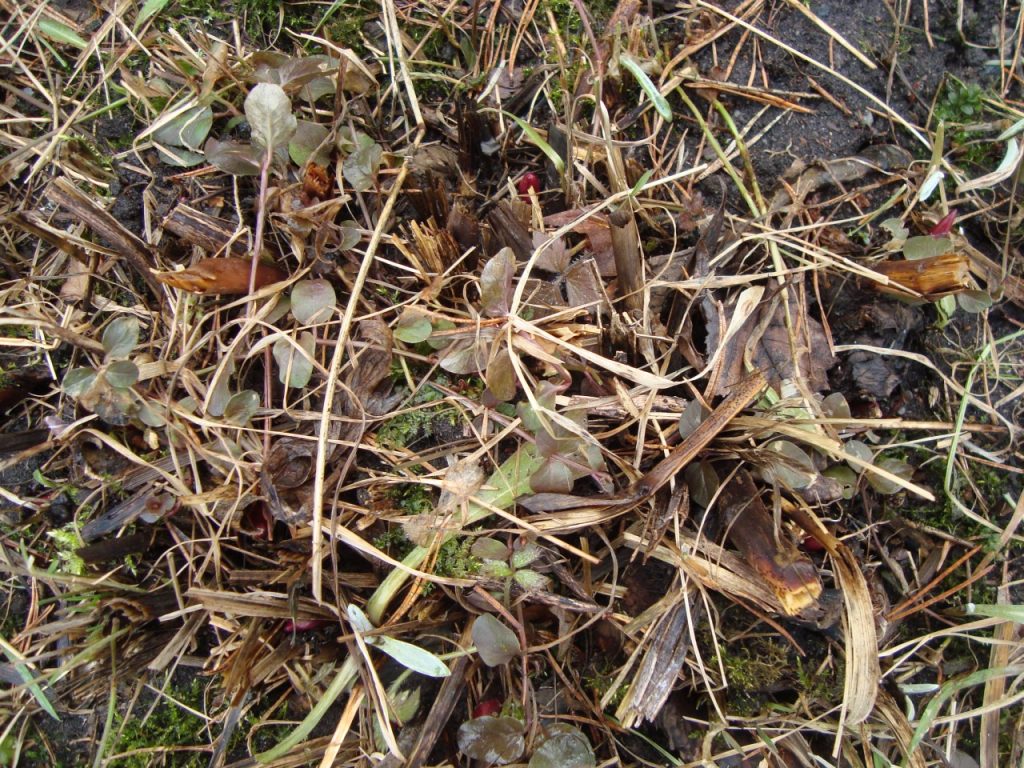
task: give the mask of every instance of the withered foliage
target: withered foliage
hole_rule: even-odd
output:
[[[1011,159],[981,175],[942,148],[945,127],[919,125],[872,96],[873,119],[899,129],[850,155],[805,158],[781,176],[764,172],[756,146],[783,121],[829,110],[850,119],[848,76],[801,54],[809,69],[777,83],[763,56],[799,54],[771,32],[796,22],[873,72],[877,64],[803,3],[649,4],[386,3],[352,24],[352,3],[306,9],[284,3],[275,19],[304,50],[264,50],[248,23],[177,26],[159,2],[94,11],[20,10],[27,45],[6,45],[4,145],[4,365],[0,566],[7,583],[0,745],[58,753],[42,719],[91,708],[111,712],[87,757],[99,766],[124,757],[121,733],[146,685],[160,688],[183,669],[203,682],[210,738],[194,746],[213,765],[704,765],[842,765],[954,762],[958,722],[977,722],[983,764],[1001,764],[999,705],[1020,702],[1021,657],[1014,643],[1012,601],[1024,507],[986,478],[1013,464],[1020,425],[1021,332],[988,325],[1020,305],[1020,220],[1011,161],[1020,154],[1020,108],[1002,92],[998,144]],[[928,318],[967,334],[977,320],[981,350],[968,361],[920,347]],[[985,642],[986,667],[941,656],[955,635]],[[91,127],[109,112],[124,121],[124,144],[100,145]],[[964,527],[946,531],[912,511],[944,504]],[[934,153],[924,167],[893,135]]]

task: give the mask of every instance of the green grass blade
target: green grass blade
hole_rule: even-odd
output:
[[[24,682],[26,687],[36,700],[42,709],[56,721],[61,721],[53,706],[29,671],[25,658],[12,646],[0,636],[0,646]]]
[[[270,749],[255,756],[260,763],[269,763],[286,755],[308,736],[324,717],[333,703],[354,681],[357,675],[357,668],[355,658],[350,656],[344,662],[324,694],[305,718],[287,737]]]
[[[504,115],[514,121],[524,132],[529,140],[539,148],[551,161],[560,175],[564,174],[565,164],[563,160],[550,144],[544,140],[534,128],[518,117],[508,112],[503,112]]]
[[[150,18],[158,14],[169,4],[170,0],[146,0],[141,9],[134,24],[133,29],[137,30]]]
[[[651,101],[657,112],[666,122],[671,123],[673,119],[672,110],[667,100],[661,93],[637,61],[627,54],[621,54],[619,60],[620,64],[630,72]]]
[[[67,25],[45,17],[38,19],[37,26],[38,31],[46,37],[55,42],[70,45],[84,50],[88,45],[87,41],[80,36],[77,32]]]

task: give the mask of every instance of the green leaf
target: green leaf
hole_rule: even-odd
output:
[[[1024,605],[1010,604],[977,604],[969,602],[965,607],[965,613],[968,615],[976,615],[1002,619],[1011,622],[1019,624],[1024,624]]]
[[[700,425],[707,417],[708,413],[707,409],[697,400],[693,400],[687,404],[680,415],[678,423],[678,430],[680,437],[684,439],[690,436]]]
[[[132,390],[104,385],[96,388],[92,394],[96,396],[92,406],[92,411],[109,424],[116,426],[125,426],[130,424],[138,408],[138,402],[137,397]]]
[[[291,101],[281,86],[270,83],[259,83],[250,92],[245,101],[244,110],[248,122],[252,130],[253,143],[264,148],[275,150],[286,146],[297,129],[297,120],[292,113]]]
[[[260,763],[270,763],[288,754],[314,730],[326,716],[330,708],[341,694],[351,686],[358,674],[357,656],[349,656],[338,671],[328,688],[317,700],[313,708],[303,720],[286,738],[270,749],[255,756]]]
[[[527,567],[541,557],[543,551],[541,547],[533,542],[528,542],[521,547],[514,550],[511,557],[510,563],[512,567],[517,569]]]
[[[66,374],[62,383],[62,389],[68,396],[74,399],[78,399],[85,393],[93,387],[97,377],[97,373],[94,369],[87,367],[79,367],[71,370]]]
[[[257,392],[247,389],[232,395],[228,400],[224,408],[223,417],[227,423],[237,426],[244,426],[250,422],[260,406],[260,398]]]
[[[844,444],[843,449],[845,453],[868,464],[873,463],[874,457],[874,453],[866,443],[858,440],[849,440]],[[865,470],[862,467],[852,462],[847,462],[851,469],[859,474]]]
[[[464,722],[459,728],[457,738],[459,748],[464,754],[472,759],[479,760],[488,765],[503,765],[516,761],[522,754],[525,748],[524,729],[523,724],[514,718],[485,716]]]
[[[197,105],[186,110],[171,120],[163,124],[152,134],[155,141],[177,147],[184,147],[194,151],[200,150],[207,138],[212,126],[213,118],[213,110],[208,106]]]
[[[120,360],[114,362],[107,366],[104,375],[107,382],[113,387],[126,388],[130,388],[138,381],[139,375],[139,369],[135,364],[127,360]]]
[[[515,571],[513,578],[523,589],[530,591],[544,591],[550,588],[550,580],[545,576],[531,569],[523,569]]]
[[[909,260],[915,260],[942,255],[953,251],[953,244],[950,237],[916,236],[907,239],[903,247],[904,256]]]
[[[220,141],[210,138],[204,146],[204,152],[208,161],[218,169],[231,175],[242,176],[256,175],[260,173],[262,160],[260,151],[256,146],[230,141]]]
[[[297,128],[288,145],[289,156],[296,165],[303,166],[312,157],[312,161],[325,166],[329,159],[329,147],[322,146],[329,133],[327,127],[313,122],[299,119],[297,123]]]
[[[844,464],[840,464],[830,467],[822,472],[823,476],[834,479],[840,483],[842,487],[842,498],[847,500],[852,498],[856,490],[858,476],[856,472]]]
[[[356,148],[345,159],[342,164],[343,176],[357,192],[366,191],[373,188],[377,174],[383,159],[383,148],[369,136],[359,132],[356,136]]]
[[[851,412],[849,404],[844,395],[838,391],[825,397],[822,403],[822,411],[825,416],[829,418],[840,419],[851,419]]]
[[[507,112],[502,113],[516,123],[523,131],[529,140],[543,152],[553,164],[560,176],[564,174],[565,169],[565,165],[564,161],[561,157],[539,134],[533,127],[518,117]]]
[[[795,489],[806,488],[814,481],[817,475],[816,469],[812,461],[805,451],[793,443],[785,440],[776,440],[765,446],[765,464],[760,468],[766,480],[778,482],[787,487]]]
[[[893,217],[883,221],[879,226],[889,232],[893,240],[903,242],[909,237],[909,230],[903,224],[901,219],[897,217]]]
[[[491,614],[484,614],[476,618],[471,631],[472,640],[481,658],[487,666],[493,667],[505,664],[519,655],[521,650],[519,641],[514,632]]]
[[[956,294],[956,300],[959,305],[965,312],[973,314],[979,314],[992,306],[993,302],[992,298],[987,292],[978,290],[969,290]]]
[[[429,317],[417,309],[407,307],[403,312],[398,321],[393,334],[396,339],[409,344],[417,344],[427,340],[430,336],[433,330]]]
[[[473,544],[470,550],[470,554],[479,559],[484,560],[505,561],[509,556],[509,549],[507,545],[495,539],[486,537],[484,538],[478,538]]]
[[[661,93],[638,62],[628,54],[622,53],[619,59],[620,64],[630,71],[648,97],[659,114],[666,122],[671,123],[673,119],[672,110],[667,100]]]
[[[432,677],[446,677],[450,675],[450,671],[443,661],[431,652],[410,643],[386,636],[366,637],[367,642],[375,646],[406,668],[424,675]]]
[[[538,469],[530,479],[530,486],[534,493],[570,493],[573,488],[575,479],[571,467],[557,456],[550,456]]]
[[[295,388],[305,387],[309,382],[312,376],[314,366],[312,361],[315,345],[315,338],[312,333],[305,331],[300,334],[298,340],[298,348],[289,338],[280,338],[273,346],[272,351],[279,368],[279,380],[288,387]]]
[[[913,467],[903,460],[892,458],[881,458],[874,465],[885,470],[907,481],[911,481],[914,471]],[[868,471],[865,475],[866,480],[876,492],[885,495],[891,495],[903,491],[902,487],[887,478]]]
[[[356,605],[350,603],[346,609],[346,613],[353,630],[356,632],[364,634],[370,632],[375,628],[373,624],[363,611]]]
[[[37,24],[37,28],[40,33],[57,43],[69,45],[81,49],[85,49],[88,45],[87,41],[80,36],[76,31],[67,25],[52,19],[45,17],[39,17]]]
[[[127,357],[137,345],[140,331],[139,321],[135,317],[122,315],[111,321],[104,330],[101,342],[108,359],[123,358]]]
[[[132,30],[137,30],[149,19],[159,13],[169,4],[170,0],[146,0],[138,14]]]
[[[502,344],[501,348],[490,361],[485,372],[485,379],[488,389],[498,402],[509,402],[515,397],[517,389],[517,378],[508,349]]]
[[[50,717],[59,722],[61,720],[53,706],[36,681],[27,667],[27,661],[16,648],[0,637],[0,646],[10,661],[13,667],[39,705]]]
[[[321,323],[330,319],[337,304],[337,298],[332,284],[324,279],[300,281],[294,285],[291,294],[291,311],[296,320],[305,325]]]

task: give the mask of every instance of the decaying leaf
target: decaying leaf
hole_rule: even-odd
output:
[[[713,395],[725,394],[747,376],[747,363],[763,372],[777,392],[783,380],[801,378],[809,390],[819,392],[828,388],[827,372],[835,362],[824,328],[818,320],[809,316],[803,301],[790,300],[789,313],[792,323],[792,339],[787,325],[787,312],[780,294],[765,299],[739,323],[728,322],[725,330],[714,316],[709,324],[707,344],[708,356],[720,354],[716,371]],[[730,314],[734,315],[740,310],[735,306]],[[724,340],[724,347],[718,351]]]
[[[776,531],[774,522],[749,474],[741,469],[721,491],[719,508],[726,523],[728,538],[775,593],[787,614],[796,615],[813,603],[821,593],[822,586],[816,565],[793,544],[784,533]]]
[[[157,280],[172,287],[195,293],[224,295],[243,294],[249,293],[251,260],[237,257],[204,258],[194,265],[182,270],[156,273]],[[255,281],[253,286],[255,290],[286,279],[286,274],[275,266],[261,262],[256,265]]]

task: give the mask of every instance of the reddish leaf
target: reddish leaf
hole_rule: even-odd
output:
[[[157,273],[156,277],[161,282],[172,287],[195,293],[224,295],[229,294],[249,294],[251,260],[236,257],[204,258],[193,266],[183,270]],[[259,263],[256,268],[254,288],[257,290],[267,285],[284,280],[287,275],[275,266]]]

